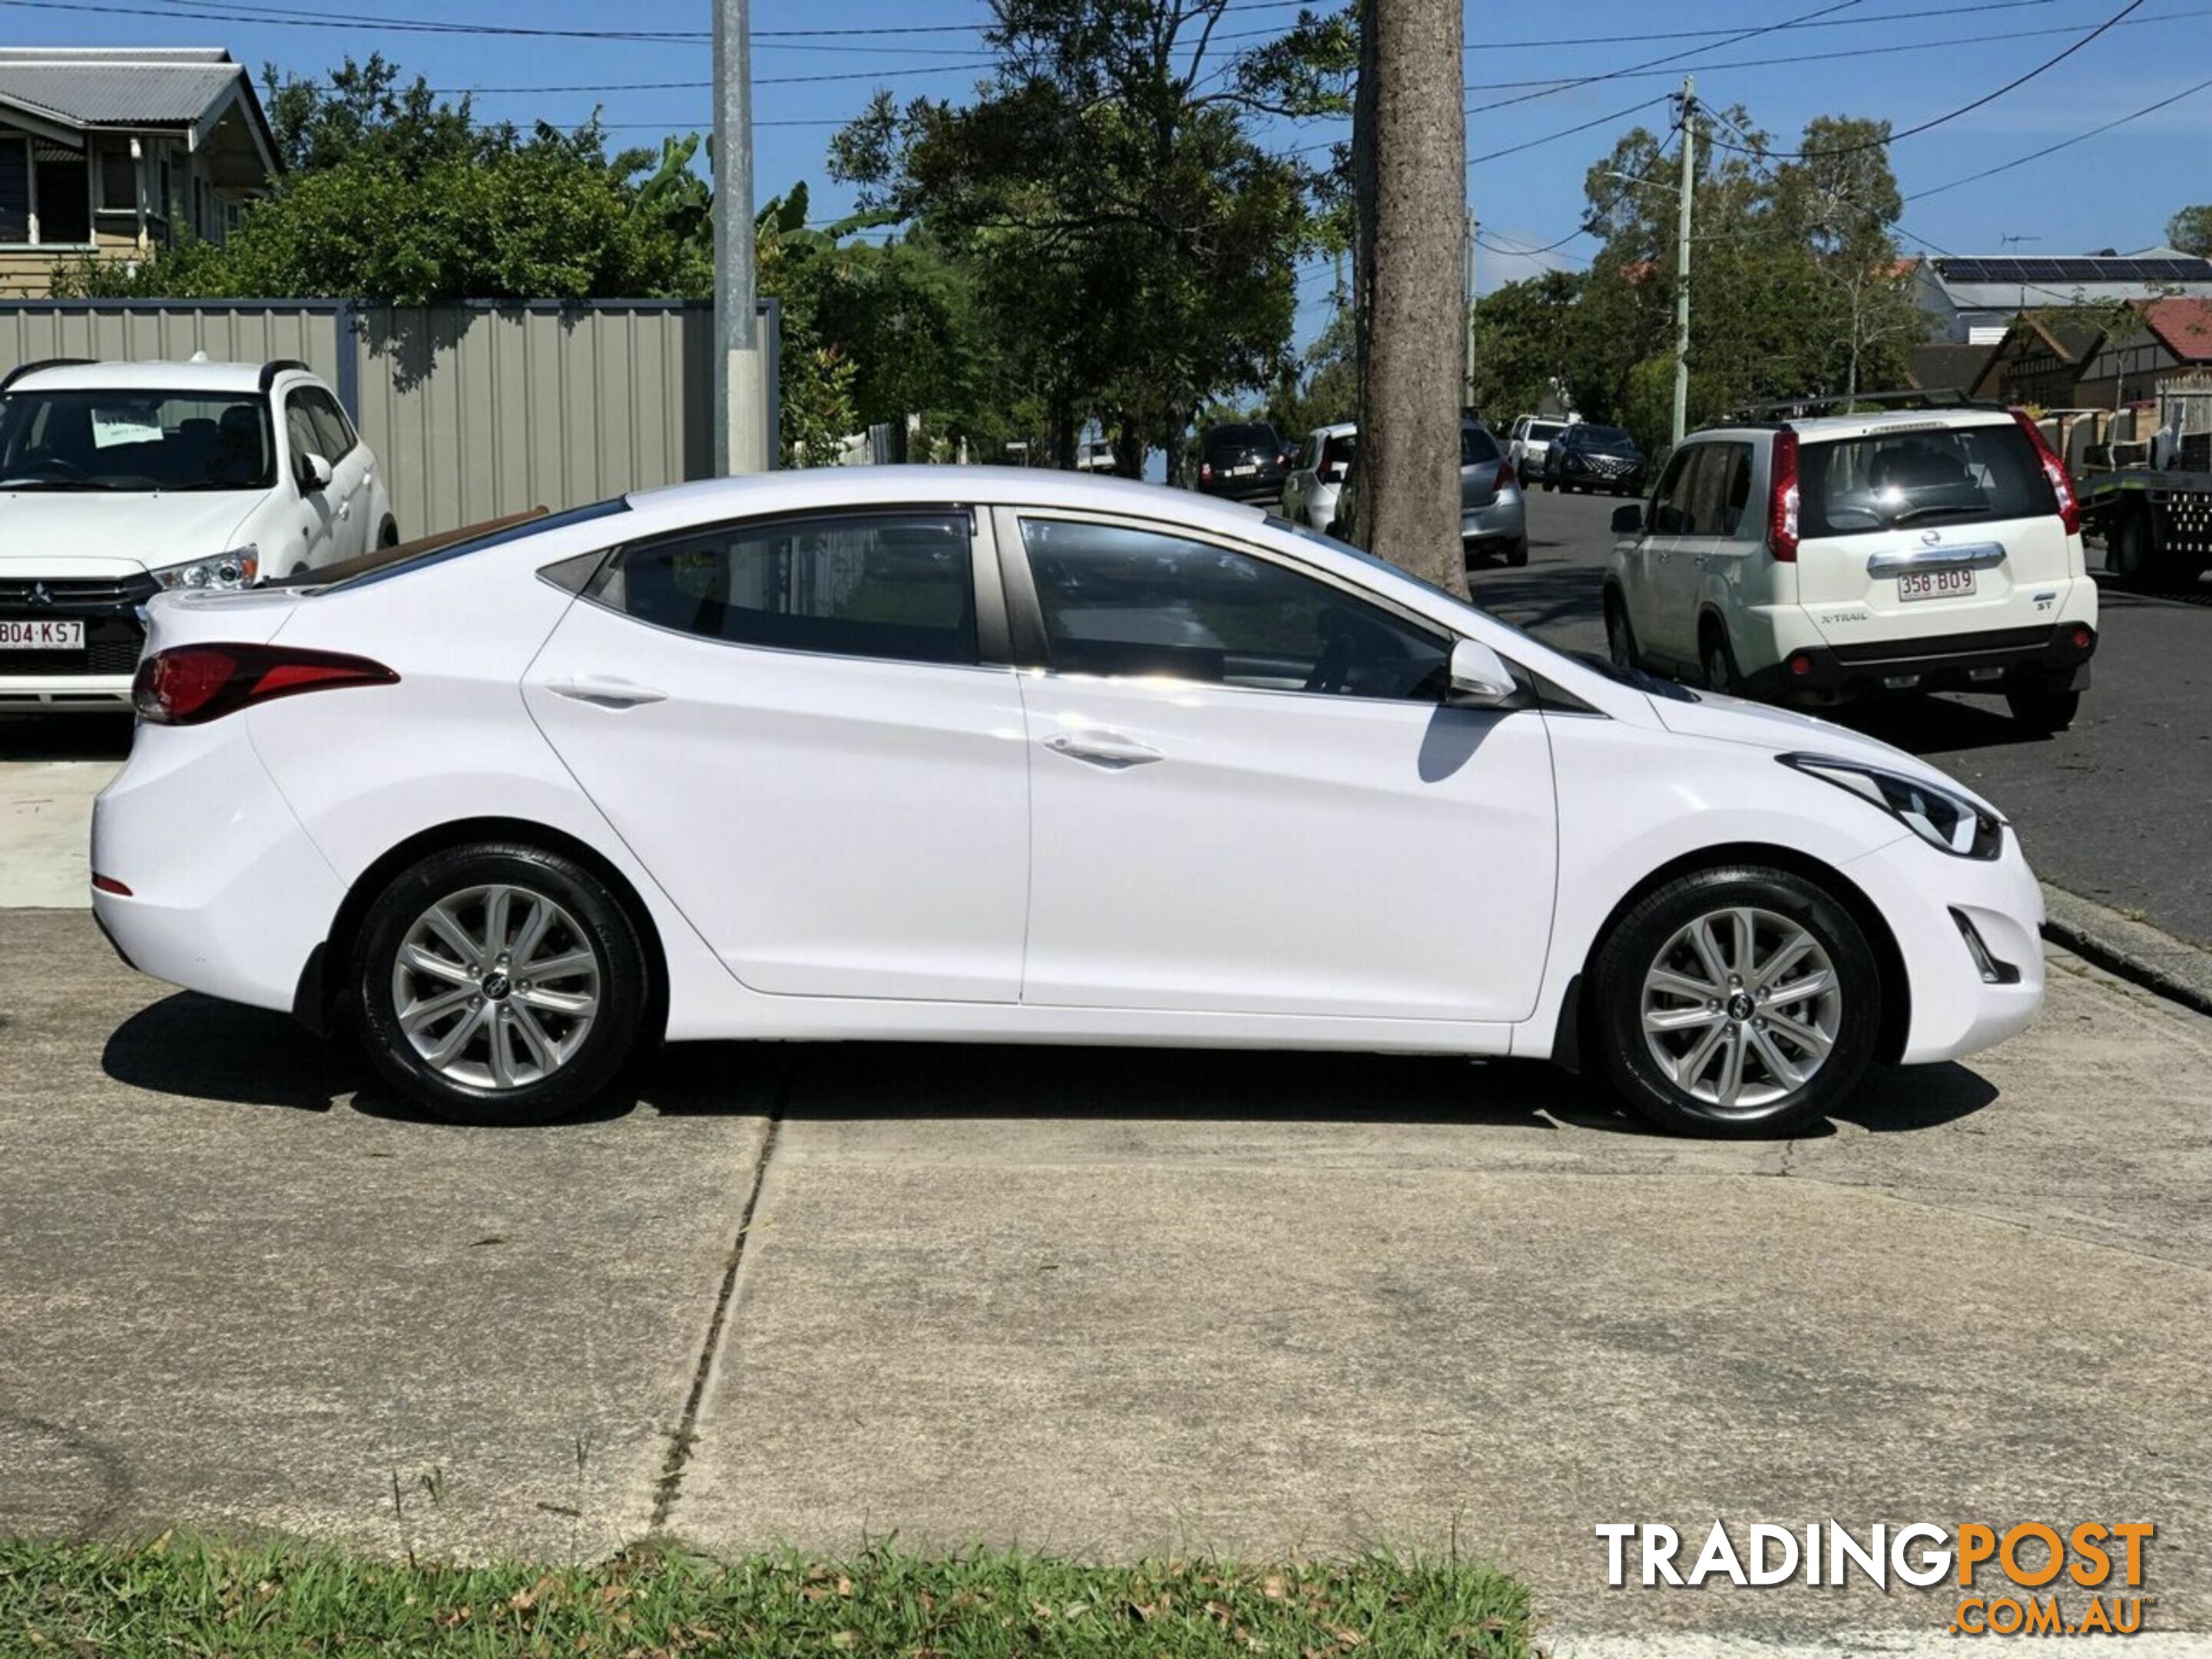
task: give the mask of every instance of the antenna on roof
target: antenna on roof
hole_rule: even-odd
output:
[[[191,363],[203,364],[210,361],[205,349],[202,349],[195,351],[187,361]]]

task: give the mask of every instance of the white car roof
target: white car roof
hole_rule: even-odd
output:
[[[45,389],[257,392],[264,367],[260,363],[143,361],[61,364],[26,373],[9,387],[12,392],[33,386]]]
[[[1260,507],[1103,475],[1040,468],[922,465],[865,465],[794,470],[683,483],[632,494],[626,498],[634,512],[691,521],[846,505],[874,506],[967,501],[1063,507],[1176,521],[1247,533],[1267,516]]]
[[[1863,411],[1841,415],[1791,418],[1783,422],[1802,440],[1826,441],[1874,435],[1887,431],[1938,430],[2013,424],[2009,410],[1989,407],[1949,408]],[[1688,435],[1697,437],[1729,432],[1775,430],[1776,423],[1722,422]]]
[[[1322,425],[1311,428],[1309,435],[1316,435],[1330,437],[1356,434],[1357,427],[1354,422],[1346,421]]]

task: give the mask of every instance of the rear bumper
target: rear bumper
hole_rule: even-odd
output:
[[[1786,701],[1837,702],[1874,691],[2000,690],[2008,679],[2031,672],[2055,690],[2087,689],[2098,640],[2097,629],[2087,623],[2060,623],[1970,634],[1838,646],[1812,645],[1794,647],[1778,661],[1746,677],[1747,689],[1759,696]],[[2077,630],[2087,635],[2086,643],[2076,643]]]
[[[92,903],[98,924],[125,960],[143,973],[222,999],[278,1011],[291,1012],[304,966],[326,937],[345,890],[311,841],[255,754],[242,715],[195,727],[140,726],[130,761],[94,803],[91,834],[91,869],[131,889],[128,897],[94,889]]]
[[[1526,538],[1526,515],[1523,500],[1517,490],[1507,492],[1484,507],[1462,509],[1461,534],[1464,549],[1471,551],[1511,545]]]
[[[1279,501],[1287,473],[1279,472],[1241,479],[1201,481],[1197,487],[1200,494],[1212,497],[1252,503]]]

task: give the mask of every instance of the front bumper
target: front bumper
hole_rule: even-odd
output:
[[[49,623],[75,621],[83,624],[84,645],[75,650],[0,648],[0,711],[21,712],[81,708],[110,713],[128,705],[132,680],[146,638],[141,611],[159,588],[151,575],[84,579],[21,574],[11,568],[0,576],[0,620]]]
[[[224,1000],[290,1012],[303,969],[328,934],[345,889],[308,836],[253,750],[244,714],[196,727],[139,726],[129,761],[94,802],[91,833],[91,870],[131,888],[129,897],[94,889],[92,903],[98,923],[125,960],[143,973]]]
[[[1999,858],[1985,861],[1959,858],[1938,851],[1909,834],[1845,866],[1844,872],[1871,900],[1896,939],[1910,984],[1910,1015],[1901,1058],[1904,1064],[1918,1064],[1954,1060],[1990,1048],[2024,1030],[2040,1009],[2045,985],[2041,938],[2044,908],[2041,889],[2021,854],[2016,834],[2008,828]],[[1960,917],[1969,923],[1999,973],[2018,975],[2010,983],[1987,981],[1960,925]]]
[[[2086,623],[2061,623],[1968,634],[1830,646],[1802,646],[1746,679],[1752,695],[1783,701],[1836,702],[1875,691],[2001,690],[2008,682],[2029,674],[2054,691],[2086,690],[2090,682],[2090,663],[2099,641],[2096,629]],[[2086,643],[2077,643],[2077,632],[2086,635]]]

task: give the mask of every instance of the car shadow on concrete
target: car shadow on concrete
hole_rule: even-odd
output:
[[[1981,749],[2051,743],[2051,737],[2013,719],[2000,702],[1969,701],[1952,695],[1873,698],[1813,713],[1912,754],[1932,756]]]
[[[1541,1061],[1344,1053],[903,1042],[764,1043],[720,1042],[674,1045],[640,1056],[576,1122],[605,1123],[642,1109],[672,1116],[784,1114],[828,1120],[887,1117],[1058,1118],[1487,1126],[1555,1132],[1564,1127],[1638,1138],[1668,1133],[1618,1109],[1599,1083]],[[131,1016],[108,1037],[100,1059],[106,1074],[132,1087],[194,1099],[325,1113],[343,1103],[368,1116],[420,1121],[424,1115],[379,1085],[349,1039],[320,1040],[284,1015],[179,992]],[[1837,1119],[1879,1133],[1932,1128],[1973,1114],[1996,1100],[1997,1091],[1972,1071],[1954,1065],[1876,1070]],[[1834,1124],[1821,1121],[1786,1138],[1798,1140],[1833,1134]]]
[[[367,1066],[348,1042],[320,1040],[286,1015],[233,1004],[190,992],[179,992],[134,1013],[110,1035],[101,1052],[101,1069],[112,1079],[146,1091],[194,1099],[324,1111],[368,1082]]]

